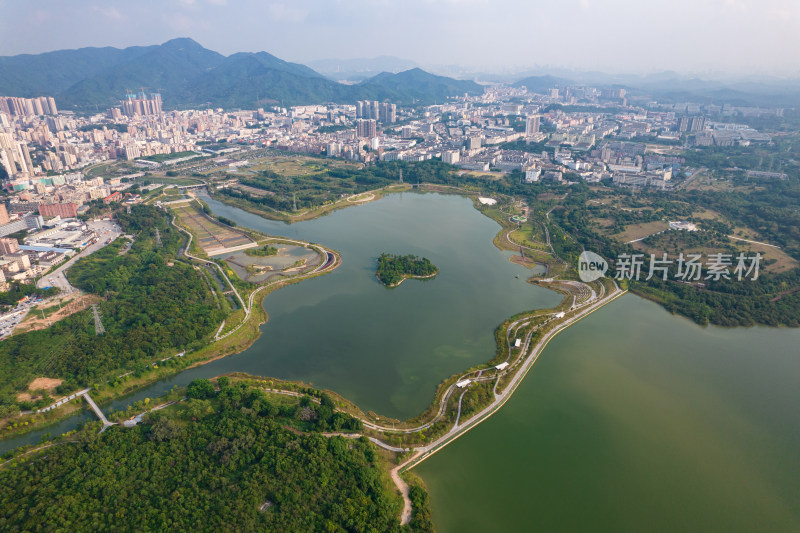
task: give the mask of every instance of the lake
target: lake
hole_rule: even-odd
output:
[[[261,327],[262,335],[249,350],[184,372],[103,407],[123,410],[134,401],[160,396],[175,385],[186,385],[192,380],[236,371],[306,382],[341,393],[367,411],[402,419],[418,415],[431,404],[437,385],[447,377],[495,356],[494,328],[508,317],[524,310],[553,307],[562,300],[557,293],[525,282],[531,271],[508,260],[510,253],[497,250],[491,242],[501,226],[476,210],[470,199],[453,195],[400,193],[366,204],[340,210],[319,219],[287,226],[204,197],[214,212],[247,227],[273,235],[323,244],[342,253],[342,265],[331,273],[286,287],[267,296],[263,303],[270,320]],[[382,286],[375,277],[378,256],[381,252],[427,256],[441,271],[433,280],[409,280],[393,290]],[[0,450],[38,440],[39,432],[0,443]],[[69,419],[48,430],[55,435],[73,428],[76,424]]]
[[[627,294],[554,337],[510,401],[495,415],[415,468],[430,490],[434,521],[440,531],[800,531],[800,330],[703,328],[635,296]],[[493,356],[495,326],[521,310],[555,306],[561,299],[556,293],[525,283],[529,271],[513,263],[491,243],[500,226],[475,210],[467,198],[434,194],[402,193],[293,225],[268,220],[207,199],[214,212],[264,233],[316,242],[340,251],[344,262],[335,272],[278,290],[263,301],[270,318],[255,344],[248,351],[186,371],[103,408],[123,409],[136,400],[157,397],[176,385],[233,371],[305,381],[342,393],[364,409],[399,418],[413,417],[429,405],[439,381]],[[424,255],[440,268],[440,275],[429,281],[409,280],[396,289],[386,289],[374,277],[377,256],[382,252]],[[71,429],[90,416],[85,412],[45,431],[55,434]],[[0,450],[37,440],[42,431],[0,443]]]
[[[497,414],[414,469],[425,481],[430,491],[434,521],[440,532],[459,531],[800,531],[800,330],[757,328],[740,329],[704,328],[664,311],[659,305],[628,294],[586,318],[553,339],[512,398]]]

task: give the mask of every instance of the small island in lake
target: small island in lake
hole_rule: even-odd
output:
[[[278,253],[278,249],[275,247],[267,245],[262,246],[264,247],[257,248],[253,248],[245,249],[244,252],[247,255],[257,257],[265,257],[275,255]]]
[[[395,287],[399,285],[406,279],[411,278],[422,279],[431,278],[437,275],[439,271],[427,258],[420,258],[414,255],[408,255],[402,256],[383,253],[379,257],[376,275],[380,282],[389,287]]]

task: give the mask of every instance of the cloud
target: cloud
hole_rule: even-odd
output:
[[[196,19],[181,13],[166,13],[162,15],[162,19],[172,28],[183,34],[198,30],[209,30],[212,26],[205,20],[198,20]]]
[[[740,12],[744,12],[748,10],[747,2],[744,0],[723,0],[726,7]]]
[[[32,15],[32,21],[36,24],[42,24],[49,21],[51,18],[51,14],[49,11],[38,9]]]
[[[118,20],[122,20],[125,18],[114,6],[108,7],[101,7],[96,5],[92,7],[93,11],[101,14],[105,17],[111,19]]]
[[[271,19],[275,21],[282,21],[296,23],[303,22],[309,14],[309,10],[307,9],[293,7],[283,3],[272,3],[268,5],[268,9]]]

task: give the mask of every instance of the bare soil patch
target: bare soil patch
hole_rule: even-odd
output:
[[[94,304],[101,302],[103,299],[96,295],[81,293],[67,296],[60,299],[54,300],[49,300],[41,304],[36,308],[31,310],[25,321],[20,324],[15,330],[14,334],[44,329],[48,328],[54,323],[59,321],[73,314],[83,310]],[[60,302],[63,308],[51,313],[50,310]],[[42,310],[46,314],[45,318],[42,317]]]

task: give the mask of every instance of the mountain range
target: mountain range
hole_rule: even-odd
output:
[[[188,37],[150,46],[88,48],[0,57],[0,95],[26,97],[53,96],[61,110],[98,111],[117,105],[128,91],[161,92],[164,109],[219,107],[228,109],[325,103],[352,103],[359,100],[391,101],[400,104],[424,104],[441,103],[451,96],[482,93],[482,86],[474,82],[434,75],[419,68],[411,61],[392,57],[348,60],[323,60],[312,62],[322,73],[302,64],[287,62],[266,52],[238,53],[226,56],[205,48]],[[704,80],[668,71],[649,75],[620,75],[549,69],[511,75],[471,74],[475,79],[508,83],[541,93],[554,86],[584,85],[625,88],[631,101],[692,102],[721,104],[796,107],[800,104],[800,81],[752,76],[740,79]],[[351,80],[347,84],[336,80]]]
[[[419,66],[412,61],[391,56],[380,56],[372,58],[337,59],[322,59],[308,62],[308,66],[331,79],[338,81],[362,81],[383,72],[397,73],[415,68]]]
[[[120,49],[110,47],[55,51],[36,55],[23,55],[0,57],[0,94],[19,97],[54,96],[60,110],[102,110],[115,105],[130,91],[161,92],[164,109],[195,108],[200,107],[251,108],[273,105],[287,106],[320,103],[350,103],[364,99],[396,102],[400,104],[427,104],[444,102],[450,96],[482,93],[482,87],[474,82],[436,76],[417,68],[397,73],[382,73],[356,84],[346,85],[332,80],[304,65],[284,61],[266,52],[238,53],[226,56],[205,48],[190,38],[177,38],[158,45]]]
[[[560,76],[545,74],[529,76],[512,84],[516,87],[524,86],[530,91],[545,93],[548,88],[586,85],[602,88],[626,89],[628,97],[639,101],[654,100],[664,103],[691,102],[703,104],[728,104],[736,106],[785,107],[798,107],[800,103],[800,80],[762,77],[740,78],[733,78],[722,80],[705,80],[695,77],[683,76],[671,70],[642,76],[632,75],[613,75],[597,72],[580,72],[564,73]]]

